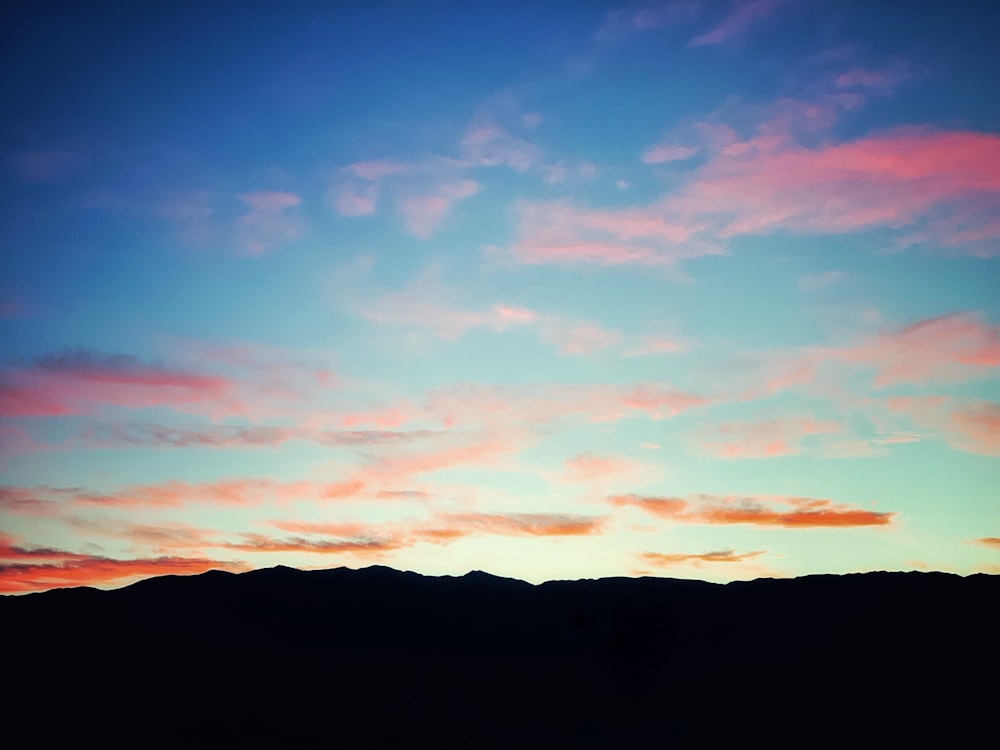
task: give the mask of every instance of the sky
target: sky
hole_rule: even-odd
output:
[[[168,4],[35,2],[6,10],[2,44],[0,161],[0,593],[79,585],[113,588],[147,576],[289,565],[301,568],[382,565],[439,576],[479,570],[530,581],[648,575],[717,581],[880,570],[1000,571],[1000,98],[996,93],[1000,8],[993,2],[867,2],[840,0],[675,0],[671,2],[286,2],[269,7],[183,1]]]

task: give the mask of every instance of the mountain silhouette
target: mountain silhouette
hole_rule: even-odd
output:
[[[239,574],[213,571],[197,576],[159,576],[110,592],[84,587],[0,598],[7,691],[5,732],[38,747],[74,745],[149,747],[720,747],[731,744],[792,744],[800,747],[970,744],[990,737],[1000,664],[996,639],[1000,576],[911,572],[813,576],[721,584],[662,578],[614,578],[532,584],[476,571],[460,577],[430,577],[380,566],[303,571],[281,566]]]

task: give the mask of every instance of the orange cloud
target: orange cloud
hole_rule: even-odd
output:
[[[493,534],[521,536],[576,536],[596,534],[602,531],[604,519],[599,517],[552,513],[470,513],[466,514],[445,514],[440,519],[466,533],[475,531]]]
[[[700,553],[666,553],[646,552],[639,555],[643,562],[656,566],[665,567],[681,564],[708,562],[721,562],[726,563],[741,562],[755,558],[765,554],[764,550],[741,553],[736,553],[732,548],[719,551]]]
[[[780,496],[767,496],[751,497],[698,495],[691,499],[632,495],[619,495],[608,498],[612,505],[637,507],[648,513],[679,522],[718,525],[745,524],[791,528],[850,527],[888,525],[896,513],[872,511],[835,504],[831,500]]]
[[[0,593],[16,593],[43,590],[65,586],[89,585],[94,586],[143,577],[170,574],[195,574],[214,569],[238,571],[248,569],[245,564],[238,562],[168,556],[153,558],[122,560],[46,548],[33,548],[16,545],[10,536],[0,536]]]
[[[1000,549],[1000,538],[996,537],[984,537],[973,540],[978,544],[998,549]]]

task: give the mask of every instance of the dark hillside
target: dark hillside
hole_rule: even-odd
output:
[[[729,742],[782,741],[808,747],[847,742],[857,746],[971,742],[990,729],[999,664],[994,606],[1000,599],[1000,577],[922,573],[880,573],[717,584],[669,579],[607,579],[534,585],[481,573],[436,578],[379,567],[306,571],[277,567],[238,575],[220,572],[150,579],[119,590],[69,589],[0,599],[6,649],[4,664],[11,691],[6,726],[37,747],[98,743],[139,747],[371,747],[420,746],[716,747]]]

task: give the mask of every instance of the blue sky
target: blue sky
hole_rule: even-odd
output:
[[[111,587],[149,574],[288,564],[307,568],[378,563],[435,574],[481,569],[534,581],[607,575],[664,575],[715,580],[880,569],[997,571],[1000,528],[1000,101],[993,93],[998,13],[990,3],[836,3],[819,0],[651,3],[368,3],[354,7],[289,2],[265,12],[227,4],[180,3],[156,9],[106,3],[100,10],[34,4],[16,11],[4,35],[3,254],[0,288],[0,585],[13,593],[80,583]]]

